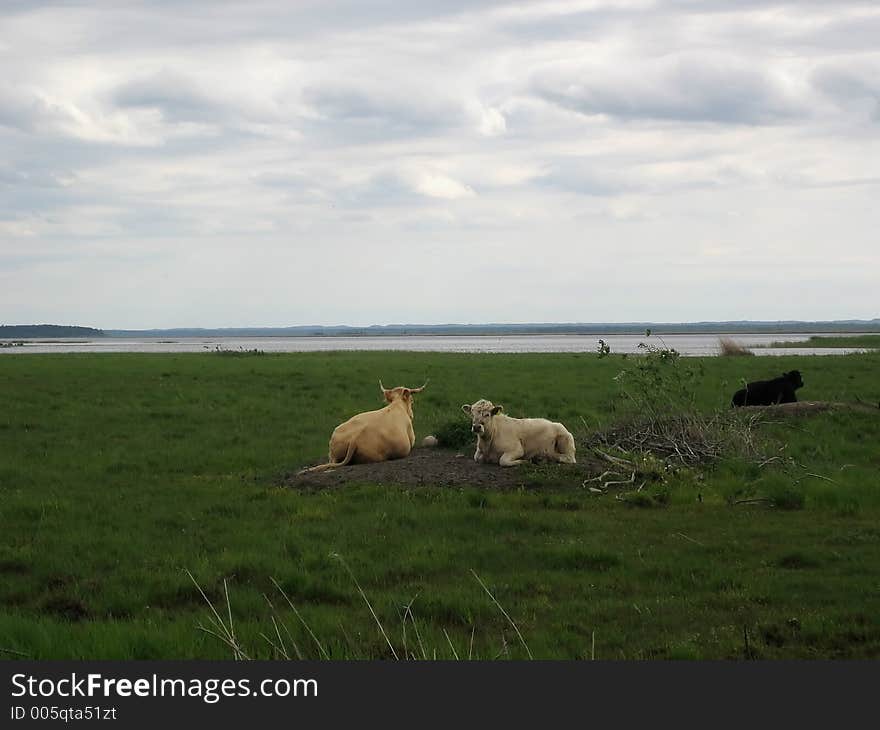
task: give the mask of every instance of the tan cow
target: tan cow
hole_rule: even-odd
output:
[[[329,441],[329,463],[309,468],[302,471],[321,471],[351,464],[377,462],[407,457],[415,441],[413,426],[413,394],[422,392],[428,382],[418,388],[398,387],[386,390],[380,379],[379,386],[387,405],[381,409],[358,414],[335,428]]]
[[[541,418],[512,418],[502,413],[503,407],[482,399],[471,405],[465,404],[460,408],[472,417],[472,431],[478,436],[474,460],[480,463],[497,463],[505,467],[540,459],[572,464],[576,463],[574,439],[570,432],[560,423]]]

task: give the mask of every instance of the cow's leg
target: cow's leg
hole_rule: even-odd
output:
[[[779,403],[790,403],[797,402],[797,399],[794,388],[787,387],[782,390],[780,396]]]
[[[505,467],[515,466],[524,463],[528,463],[528,460],[522,458],[524,452],[521,446],[517,450],[506,452],[501,456],[499,462],[500,466]]]
[[[565,431],[560,433],[555,440],[554,446],[555,448],[554,452],[551,456],[554,460],[560,463],[576,464],[575,453],[575,445],[573,437],[569,432]]]
[[[485,457],[478,442],[474,456],[474,460],[478,463],[482,463],[485,461]]]

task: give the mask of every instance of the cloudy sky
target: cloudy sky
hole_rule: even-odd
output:
[[[877,2],[556,1],[528,2],[325,0],[225,2],[214,0],[2,0],[0,21],[0,323],[61,323],[113,328],[420,322],[674,321],[869,318],[880,316],[880,7]]]

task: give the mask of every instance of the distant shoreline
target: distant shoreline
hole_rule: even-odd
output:
[[[558,336],[562,337],[607,336],[645,336],[645,330],[640,331],[599,331],[567,332],[537,331],[509,332],[449,332],[349,333],[303,334],[296,335],[286,334],[226,334],[211,332],[195,335],[141,335],[127,334],[123,335],[109,334],[104,337],[112,339],[157,339],[167,337],[184,339],[221,337],[225,339],[284,338],[395,338],[442,337],[535,337]],[[652,330],[651,337],[658,337],[677,335],[697,335],[740,336],[762,334],[803,334],[795,331],[783,329],[778,331],[772,330],[739,330],[735,331],[713,330],[689,330],[685,331],[659,330]],[[863,331],[853,330],[840,330],[814,331],[815,335],[832,337],[843,336],[853,337],[874,335],[880,333],[880,329]]]
[[[649,329],[654,335],[695,334],[740,335],[745,334],[795,334],[799,333],[822,334],[863,334],[880,333],[880,320],[855,320],[834,322],[751,322],[647,323],[531,323],[506,325],[493,323],[473,325],[452,324],[434,325],[387,325],[363,327],[337,326],[304,326],[273,328],[181,328],[158,330],[106,330],[106,337],[172,338],[177,337],[326,337],[412,337],[435,336],[531,336],[562,335],[585,336],[621,335],[644,335]]]
[[[825,333],[818,333],[802,342],[778,341],[773,342],[768,345],[759,345],[756,347],[784,348],[803,347],[817,348],[830,347],[853,347],[871,349],[880,349],[880,334],[874,333],[837,333],[829,336]]]
[[[564,336],[645,335],[648,330],[657,336],[670,335],[705,334],[718,335],[781,334],[860,335],[880,333],[880,319],[805,322],[801,321],[737,321],[681,323],[600,323],[448,324],[432,325],[406,324],[376,325],[364,327],[341,326],[316,326],[217,328],[186,328],[127,330],[55,325],[0,325],[0,340],[46,339],[145,338],[277,338],[306,337],[320,338],[353,337],[393,337],[540,336],[555,335]]]

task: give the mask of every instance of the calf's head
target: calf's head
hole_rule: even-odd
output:
[[[481,399],[472,404],[463,404],[461,408],[463,412],[471,416],[472,424],[472,431],[479,435],[483,435],[490,431],[492,418],[504,410],[501,405],[496,405],[485,399]]]
[[[803,387],[804,384],[801,375],[800,371],[796,370],[792,370],[784,374],[784,378],[790,382],[795,389]]]

